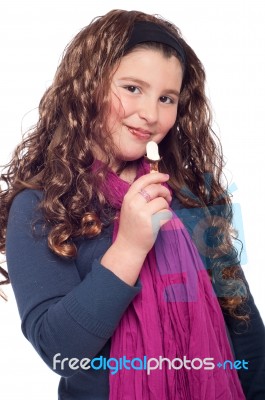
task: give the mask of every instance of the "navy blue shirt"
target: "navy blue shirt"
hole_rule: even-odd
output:
[[[76,259],[67,260],[57,256],[48,248],[46,231],[42,229],[42,223],[38,219],[40,215],[36,209],[42,197],[42,192],[27,189],[16,196],[11,207],[7,231],[6,250],[8,269],[22,323],[22,331],[47,365],[61,376],[59,387],[59,400],[75,399],[84,400],[108,399],[109,387],[109,369],[95,369],[70,368],[67,362],[63,364],[55,362],[55,354],[57,360],[70,359],[91,359],[101,356],[109,358],[111,337],[127,307],[141,289],[139,281],[134,287],[128,285],[109,270],[100,264],[100,259],[112,243],[112,226],[105,228],[99,236],[91,239],[80,238],[76,240],[78,255]],[[239,376],[247,399],[265,400],[265,334],[264,325],[250,293],[247,305],[250,316],[248,327],[228,315],[224,315],[231,343],[236,359],[249,361],[248,370],[239,370]],[[171,207],[177,212],[179,204],[175,198]]]

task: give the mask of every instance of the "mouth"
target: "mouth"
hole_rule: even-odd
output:
[[[127,126],[127,128],[130,132],[133,135],[138,138],[146,140],[149,140],[152,134],[151,132],[140,128],[138,128]]]

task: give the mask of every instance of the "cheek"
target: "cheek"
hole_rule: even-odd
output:
[[[166,133],[167,132],[172,128],[175,123],[177,116],[177,111],[174,110],[174,112],[167,113],[164,117],[163,129]]]
[[[120,118],[125,118],[135,112],[135,108],[134,103],[131,99],[126,98],[126,96],[120,96],[120,103],[119,114]]]
[[[124,117],[124,113],[125,114],[123,105],[120,100],[117,96],[113,95],[111,101],[110,107],[110,111],[109,118],[112,123],[117,123]]]

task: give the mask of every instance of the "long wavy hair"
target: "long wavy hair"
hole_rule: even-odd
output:
[[[183,48],[186,55],[185,72],[179,102],[177,119],[174,126],[160,144],[160,153],[162,157],[161,170],[170,174],[170,185],[176,196],[186,209],[199,209],[204,211],[204,224],[200,225],[200,235],[204,229],[211,229],[214,244],[203,246],[204,256],[212,261],[208,271],[213,284],[219,292],[218,297],[221,307],[237,318],[246,319],[246,314],[237,312],[246,297],[246,292],[235,250],[232,243],[233,232],[231,231],[232,211],[231,200],[222,180],[224,163],[221,144],[211,128],[211,114],[205,93],[205,71],[199,59],[184,39],[179,29],[172,23],[157,15],[150,15],[136,11],[113,10],[103,16],[98,17],[76,35],[66,48],[52,83],[43,96],[39,105],[39,118],[37,123],[25,136],[14,152],[12,159],[1,176],[3,187],[0,194],[0,251],[5,253],[6,228],[10,206],[15,196],[25,188],[42,190],[44,194],[40,207],[45,221],[49,225],[48,244],[51,250],[62,257],[75,257],[77,253],[73,238],[79,236],[94,237],[113,219],[114,215],[100,189],[107,169],[102,166],[102,172],[96,175],[90,172],[94,161],[93,148],[99,145],[106,155],[106,166],[110,163],[114,150],[107,124],[107,118],[110,107],[109,97],[111,77],[125,52],[125,45],[136,21],[152,21],[170,31]],[[165,45],[149,42],[137,46],[144,48],[155,48],[167,57],[174,56],[178,57],[175,50]],[[233,264],[225,268],[220,260],[229,253]],[[216,206],[222,206],[221,216],[208,211],[212,208],[216,210]],[[194,239],[199,246],[198,234]]]

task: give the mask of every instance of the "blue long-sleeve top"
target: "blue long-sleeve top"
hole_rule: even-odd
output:
[[[57,360],[70,359],[92,359],[100,356],[109,359],[111,337],[127,307],[141,289],[140,281],[133,287],[128,285],[109,270],[100,264],[100,259],[112,243],[112,225],[104,229],[99,236],[91,239],[83,238],[76,239],[78,254],[75,259],[64,259],[54,254],[49,248],[47,242],[47,233],[42,225],[40,212],[36,208],[42,198],[42,192],[26,189],[17,195],[11,206],[7,230],[6,251],[8,269],[22,323],[23,333],[47,365],[61,376],[59,387],[59,400],[76,399],[83,400],[108,399],[109,389],[109,369],[71,369],[66,361],[64,364],[54,363],[54,357],[57,353]],[[248,361],[248,370],[243,369],[238,371],[247,400],[265,400],[265,332],[262,320],[250,292],[247,305],[251,320],[247,326],[228,315],[224,315],[229,336],[236,359]],[[172,205],[173,211],[179,210],[179,202],[174,198]],[[186,218],[187,229],[192,229],[187,218]]]

